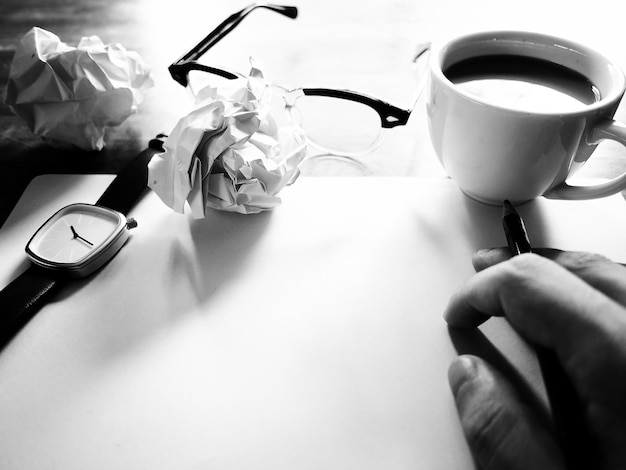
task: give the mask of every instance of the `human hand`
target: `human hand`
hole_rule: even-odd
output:
[[[493,316],[506,316],[512,326],[526,339],[538,345],[554,350],[584,404],[584,416],[598,456],[597,469],[626,469],[626,268],[597,255],[553,250],[537,250],[542,256],[527,253],[510,259],[505,249],[479,251],[472,261],[478,273],[451,299],[444,316],[451,326],[473,328]],[[485,470],[506,469],[566,469],[563,457],[554,437],[532,408],[500,373],[484,361],[474,356],[461,356],[450,365],[449,379],[465,434],[478,465]]]

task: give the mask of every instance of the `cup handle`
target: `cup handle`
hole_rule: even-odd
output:
[[[626,172],[621,175],[603,183],[587,186],[571,186],[565,182],[554,188],[548,193],[544,194],[545,197],[553,199],[580,200],[600,198],[612,195],[622,191],[626,190]],[[590,135],[590,144],[596,144],[607,139],[616,141],[626,147],[626,125],[613,120],[607,120],[599,124]]]

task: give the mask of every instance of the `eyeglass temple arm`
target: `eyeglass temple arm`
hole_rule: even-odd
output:
[[[370,107],[376,111],[381,120],[381,126],[384,128],[392,128],[397,126],[406,125],[415,105],[410,109],[403,109],[390,104],[386,102],[370,96],[346,90],[329,89],[321,88],[305,88],[301,90],[305,96],[323,96],[359,102]],[[413,62],[416,63],[427,56],[431,49],[431,42],[426,42],[418,45],[415,52]],[[415,99],[416,102],[421,90],[421,86]]]
[[[254,10],[258,8],[265,8],[293,19],[297,18],[298,12],[297,7],[264,3],[254,3],[246,7],[238,12],[233,14],[224,21],[195,46],[178,59],[175,63],[177,64],[192,60],[196,60],[200,57],[229,33],[249,14]]]
[[[427,53],[429,53],[432,47],[432,43],[430,41],[428,42],[421,43],[417,45],[414,54],[413,63],[417,63],[419,59]]]
[[[406,110],[392,105],[376,98],[347,90],[318,88],[305,88],[301,90],[305,96],[322,96],[335,98],[358,102],[368,106],[377,112],[381,120],[381,126],[384,128],[392,128],[400,125],[404,125],[407,123],[412,110]]]
[[[421,74],[426,75],[426,71],[425,69],[428,63],[432,47],[431,41],[418,44],[414,53],[413,66],[420,69]],[[418,86],[414,93],[412,109],[414,109],[419,99],[426,82],[427,78],[423,76],[419,79]]]

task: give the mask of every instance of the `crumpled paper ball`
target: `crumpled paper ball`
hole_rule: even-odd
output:
[[[247,214],[270,210],[280,204],[281,200],[277,195],[285,186],[294,182],[300,173],[298,166],[306,156],[305,136],[295,128],[279,128],[271,112],[272,89],[266,85],[262,71],[253,62],[249,77],[235,81],[229,88],[206,87],[199,92],[193,110],[179,121],[164,143],[165,152],[155,155],[149,163],[149,185],[167,206],[182,214],[187,202],[194,218],[204,218],[208,208]]]
[[[22,118],[34,133],[53,143],[69,144],[87,150],[101,150],[104,146],[105,128],[120,125],[136,110],[143,97],[144,91],[154,85],[149,68],[136,52],[129,51],[119,44],[105,45],[97,36],[83,37],[76,48],[63,43],[55,34],[35,26],[23,36],[15,52],[4,97],[6,103],[16,114]]]

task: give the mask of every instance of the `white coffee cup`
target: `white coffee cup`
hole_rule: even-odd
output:
[[[490,31],[461,36],[434,47],[430,62],[427,98],[427,114],[431,139],[436,153],[447,173],[463,192],[474,199],[491,204],[501,204],[504,198],[516,203],[527,201],[542,195],[562,199],[589,199],[607,196],[626,189],[626,173],[607,182],[590,186],[570,186],[565,181],[588,160],[600,141],[610,138],[626,146],[626,126],[612,119],[626,88],[625,76],[616,64],[590,48],[565,39],[537,33],[514,31]],[[594,97],[592,102],[559,103],[552,99],[541,100],[538,106],[529,104],[528,99],[535,94],[524,88],[518,101],[513,89],[502,88],[504,95],[508,89],[510,97],[494,94],[504,82],[472,82],[471,78],[489,78],[491,71],[506,70],[498,61],[513,67],[512,76],[525,67],[517,62],[548,67],[538,75],[553,76],[552,67],[564,74],[563,84],[572,78],[585,78]],[[531,86],[545,92],[545,87],[526,83],[521,79],[515,85]],[[570,98],[566,89],[555,88],[555,93]],[[532,82],[533,72],[525,71],[527,77]]]

